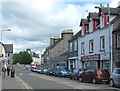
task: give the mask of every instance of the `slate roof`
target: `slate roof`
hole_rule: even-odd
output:
[[[68,42],[72,41],[76,39],[80,36],[81,36],[81,30],[75,34]]]
[[[110,8],[110,14],[113,15],[118,15],[120,12],[120,8]],[[108,12],[109,12],[107,7],[102,7],[104,8],[99,8],[99,13],[103,12],[104,14],[108,14]]]
[[[80,26],[82,26],[82,24],[89,24],[87,19],[81,19]]]
[[[88,16],[87,17],[89,21],[90,17],[93,19],[95,19],[99,20],[101,18],[97,15],[99,14],[95,12],[96,13],[90,12]]]
[[[8,53],[13,53],[13,44],[4,44],[5,48],[5,52]]]

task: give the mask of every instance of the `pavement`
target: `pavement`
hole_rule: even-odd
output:
[[[2,77],[1,75],[0,80],[1,82],[2,80],[2,87],[1,85],[2,89],[24,89],[20,83],[19,84],[19,80],[18,82],[15,76],[15,78],[12,78],[9,76]]]

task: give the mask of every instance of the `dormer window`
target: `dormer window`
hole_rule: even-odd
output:
[[[101,26],[102,27],[104,27],[104,16],[101,16],[101,18],[102,22],[100,23],[102,23]]]
[[[86,33],[89,33],[89,25],[86,25]]]
[[[96,29],[99,29],[100,27],[100,21],[98,19],[96,22]]]
[[[84,34],[90,33],[89,32],[89,25],[85,24],[84,25]]]

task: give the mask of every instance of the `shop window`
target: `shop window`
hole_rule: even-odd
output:
[[[89,53],[93,53],[93,49],[94,47],[93,43],[93,39],[89,41]]]
[[[105,49],[105,37],[103,36],[101,37],[100,38],[100,51],[104,51]]]

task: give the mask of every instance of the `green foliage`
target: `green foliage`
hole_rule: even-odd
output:
[[[13,64],[19,63],[22,64],[31,64],[32,60],[32,58],[30,54],[28,52],[24,51],[20,51],[19,53],[14,53],[13,56]]]

